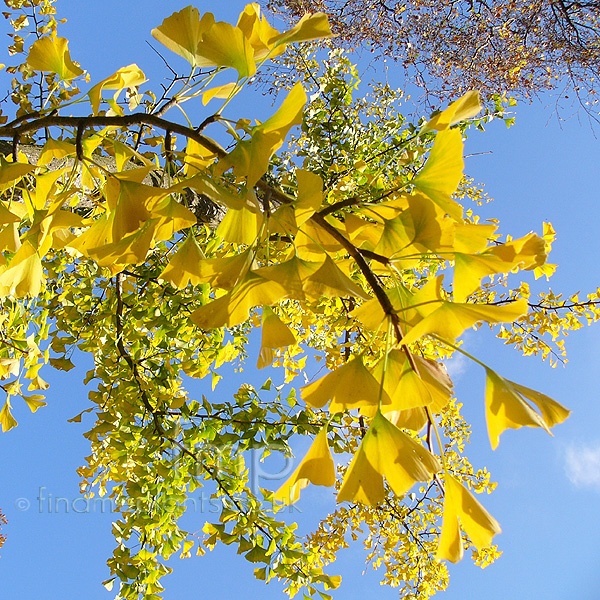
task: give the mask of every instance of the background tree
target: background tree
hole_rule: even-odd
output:
[[[253,564],[259,579],[283,578],[291,595],[302,589],[324,595],[340,581],[322,571],[366,522],[369,559],[386,567],[385,581],[418,598],[427,598],[448,583],[444,559],[459,561],[465,546],[474,548],[476,561],[485,565],[497,555],[491,540],[500,527],[472,494],[493,489],[486,469],[474,469],[464,453],[469,431],[440,360],[461,351],[457,338],[473,324],[518,323],[520,330],[499,333],[532,352],[543,347],[546,324],[529,317],[527,283],[504,288],[504,274],[520,271],[552,274],[545,262],[554,234],[551,226],[518,239],[500,238],[495,225],[483,224],[460,203],[481,193],[462,178],[463,123],[475,119],[481,106],[473,91],[433,118],[412,126],[398,112],[398,95],[386,86],[375,86],[368,98],[356,98],[357,72],[339,51],[321,65],[307,61],[304,75],[316,96],[308,107],[302,85],[293,86],[273,116],[261,123],[225,116],[231,99],[244,88],[262,62],[290,44],[330,35],[323,14],[305,18],[285,33],[274,31],[251,4],[234,28],[190,7],[172,15],[152,32],[155,38],[190,64],[157,96],[145,87],[145,74],[133,64],[88,87],[84,70],[71,59],[66,40],[58,36],[52,1],[12,2],[13,52],[26,60],[11,68],[17,113],[0,131],[12,144],[1,166],[4,263],[1,270],[3,391],[8,395],[0,415],[3,431],[16,426],[11,404],[22,399],[34,411],[44,405],[42,366],[70,370],[78,350],[93,353],[94,363],[85,380],[97,384],[76,422],[90,411],[96,420],[86,435],[93,449],[80,471],[84,491],[113,497],[120,511],[107,587],[118,581],[120,598],[158,597],[168,557],[232,543]],[[531,426],[547,429],[565,419],[569,412],[548,396],[511,382],[471,356],[484,369],[487,380],[488,431],[494,448],[503,429]],[[186,389],[187,377],[219,382],[225,362],[243,366],[252,329],[263,329],[258,365],[282,367],[288,382],[301,372],[307,374],[299,401],[294,391],[266,381],[260,390],[244,382],[232,399]],[[309,453],[277,492],[252,488],[243,453],[252,448],[290,452],[289,439],[296,434],[315,436]],[[340,507],[304,539],[276,514],[309,484],[336,486]],[[219,521],[206,524],[203,537],[179,527],[185,495],[204,485],[222,507]],[[173,108],[200,100],[210,108],[182,123],[164,117]],[[210,201],[222,206],[224,216],[215,228],[199,220],[198,204]],[[318,378],[306,358],[312,352],[324,358],[331,372]],[[25,142],[42,148],[33,165],[19,152]],[[293,126],[303,125],[287,149],[275,156]],[[331,453],[354,457],[336,473]],[[33,24],[30,47],[20,32]],[[592,299],[584,315],[596,316]]]
[[[600,64],[600,3],[593,1],[504,0],[500,1],[412,0],[407,2],[370,0],[345,1],[335,0],[271,0],[270,8],[290,20],[300,17],[306,11],[321,10],[328,14],[333,31],[339,36],[334,42],[342,46],[362,46],[377,55],[391,58],[404,68],[406,78],[428,93],[433,104],[471,89],[479,89],[485,97],[503,93],[529,98],[547,90],[558,90],[557,103],[565,104],[564,99],[577,99],[591,115],[597,115],[597,99]]]

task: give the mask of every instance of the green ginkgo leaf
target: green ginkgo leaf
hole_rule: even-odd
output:
[[[57,37],[57,38],[43,37],[34,42],[29,51],[27,62],[34,70],[56,73],[60,80],[69,80],[81,75],[84,71],[72,61],[68,49],[68,39]]]

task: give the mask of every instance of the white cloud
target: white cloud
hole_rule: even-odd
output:
[[[453,381],[457,381],[467,370],[470,365],[469,363],[469,359],[459,352],[455,352],[451,358],[444,361],[444,365],[447,369],[448,373]]]
[[[600,442],[596,442],[588,445],[580,444],[572,444],[566,448],[565,457],[565,467],[567,475],[571,482],[578,487],[589,487],[594,488],[600,491]]]

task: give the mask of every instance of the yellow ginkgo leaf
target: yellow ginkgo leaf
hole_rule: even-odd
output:
[[[212,25],[203,35],[197,47],[195,57],[196,65],[202,67],[231,67],[238,72],[239,78],[250,77],[256,72],[256,66],[254,58],[254,52],[249,40],[245,36],[242,30],[226,22],[217,22]]]
[[[216,230],[216,234],[224,240],[232,243],[250,245],[254,243],[258,235],[263,217],[261,213],[244,208],[238,210],[230,208],[226,213]]]
[[[0,413],[0,423],[3,432],[6,432],[18,425],[17,421],[13,416],[11,412],[11,405],[9,400],[7,399]]]
[[[501,533],[500,526],[494,517],[490,515],[469,490],[448,473],[445,473],[445,490],[442,531],[436,556],[438,560],[446,559],[454,563],[462,559],[464,550],[461,534],[461,528],[467,533],[475,547],[479,550],[490,546],[494,535]]]
[[[271,41],[276,45],[287,44],[296,42],[300,42],[333,37],[333,35],[330,29],[327,16],[323,12],[318,12],[313,14],[305,14],[297,24],[291,29],[281,34]]]
[[[505,379],[490,369],[486,367],[486,417],[489,437],[493,450],[497,447],[501,433],[509,428],[516,429],[524,426],[535,427],[541,427],[550,433],[549,428],[564,421],[571,414],[568,410],[557,402],[545,395]],[[537,413],[527,400],[529,400],[538,406],[541,415]]]
[[[338,501],[357,501],[372,505],[377,503],[383,499],[383,487],[373,480],[377,479],[372,471],[376,472],[380,478],[384,475],[395,494],[400,495],[404,494],[418,481],[429,481],[441,468],[437,459],[421,444],[396,427],[378,411],[361,443],[361,445],[348,469],[338,496]],[[357,459],[361,452],[365,455],[358,462]]]
[[[160,279],[168,281],[178,289],[183,289],[190,283],[193,285],[197,285],[202,282],[199,265],[205,257],[193,234],[194,233],[190,233],[170,260],[167,266],[160,276]]]
[[[463,145],[460,131],[455,129],[440,131],[437,135],[428,159],[425,165],[418,175],[412,180],[415,186],[432,200],[446,213],[458,222],[462,222],[462,206],[452,199],[451,195],[455,192],[463,174],[464,163],[462,155]]]
[[[132,88],[140,85],[146,81],[146,77],[136,64],[132,64],[118,70],[112,75],[92,87],[88,93],[92,107],[93,113],[97,114],[99,109],[102,91],[105,89],[112,90],[117,90],[114,97],[116,99],[120,92],[126,88]]]
[[[464,254],[459,252],[455,253],[454,283],[453,288],[455,301],[464,302],[470,294],[474,292],[480,285],[482,278],[497,273],[506,273],[516,268],[530,270],[543,265],[547,257],[546,250],[546,244],[543,239],[535,234],[531,233],[522,238],[495,246],[484,252],[476,254]]]
[[[6,161],[4,157],[0,155],[0,192],[4,192],[12,186],[25,175],[36,169],[36,167],[27,163],[21,163],[19,162],[15,163]]]
[[[288,298],[294,299],[300,301],[306,301],[305,288],[311,276],[319,270],[323,263],[307,261],[301,259],[294,255],[291,259],[281,263],[260,268],[254,272],[270,280],[276,281],[286,289]]]
[[[187,176],[192,175],[200,171],[202,171],[216,160],[217,156],[211,151],[196,141],[190,138],[187,143],[184,160],[185,162],[184,175]]]
[[[350,296],[368,301],[369,296],[356,284],[341,271],[331,257],[327,256],[319,269],[309,276],[305,283],[303,288],[306,294],[316,299],[322,296],[335,297],[344,297]]]
[[[57,37],[58,38],[43,37],[34,42],[29,51],[27,62],[34,70],[52,72],[57,74],[60,80],[69,80],[81,75],[84,71],[72,61],[68,49],[68,39]]]
[[[209,89],[202,94],[202,102],[205,106],[211,99],[216,98],[225,99],[230,97],[232,93],[236,88],[236,83],[228,83],[223,85],[212,88]]]
[[[299,230],[295,240],[296,249],[298,256],[305,260],[323,260],[324,253],[336,253],[344,250],[337,240],[323,228],[316,224],[313,220],[309,219],[302,226]],[[327,222],[334,226],[336,226],[328,220]]]
[[[0,297],[12,296],[17,297],[23,297],[29,294],[36,297],[39,293],[44,279],[42,266],[40,258],[36,250],[30,242],[25,242],[18,250],[12,259],[8,267],[0,276]]]
[[[339,412],[363,406],[377,406],[380,394],[380,384],[364,365],[362,356],[357,356],[330,373],[314,382],[301,388],[301,394],[304,401],[314,408],[321,408],[331,399],[331,404],[329,408],[330,412]],[[389,397],[384,392],[382,401],[389,405]]]
[[[16,214],[9,209],[5,204],[5,203],[0,201],[0,224],[4,225],[5,224],[19,223],[22,217]]]
[[[528,308],[527,300],[525,298],[502,305],[468,304],[445,302],[438,308],[417,324],[406,334],[401,343],[406,344],[413,343],[425,334],[434,334],[453,341],[457,338],[468,328],[482,321],[490,323],[513,322],[527,314]]]
[[[290,91],[275,114],[266,121],[252,129],[252,139],[239,142],[233,150],[224,161],[224,167],[232,166],[236,176],[247,176],[247,184],[249,188],[253,187],[267,170],[270,158],[273,154],[282,144],[290,128],[295,125],[299,125],[302,121],[302,114],[307,98],[301,84],[297,83]]]
[[[454,231],[454,251],[469,254],[481,252],[487,247],[488,241],[494,234],[497,229],[497,225],[485,225],[469,223],[456,223]]]
[[[262,316],[262,333],[261,346],[259,356],[257,363],[257,368],[261,369],[270,365],[273,361],[275,349],[285,347],[296,343],[296,338],[292,332],[279,318],[269,306],[264,306]]]
[[[285,51],[285,46],[275,47],[273,40],[279,36],[279,32],[270,25],[261,13],[260,5],[256,3],[252,3],[247,5],[239,17],[237,26],[244,34],[249,41],[254,51],[254,56],[256,60],[262,60],[267,57],[272,58],[279,55]]]
[[[37,162],[40,165],[49,165],[52,159],[61,159],[70,156],[74,156],[76,153],[76,145],[62,140],[57,140],[50,138],[45,142]]]
[[[152,30],[152,36],[169,49],[187,60],[191,66],[198,66],[197,59],[197,48],[205,32],[216,23],[214,17],[211,13],[205,13],[201,19],[197,8],[188,6],[166,18],[160,26]]]
[[[212,287],[216,287],[228,290],[234,288],[237,284],[246,274],[250,268],[252,261],[253,254],[250,248],[233,256],[203,260],[197,265],[198,273],[198,281],[202,283],[209,283]]]
[[[477,115],[482,109],[479,96],[479,92],[474,90],[470,90],[457,100],[452,103],[443,111],[428,121],[424,128],[432,130],[443,130],[459,122]]]
[[[335,484],[335,468],[327,440],[327,427],[323,427],[317,435],[308,452],[291,476],[274,494],[274,500],[281,502],[285,505],[289,505],[298,501],[301,490],[310,484],[330,487]]]
[[[298,227],[305,223],[320,207],[323,200],[323,179],[318,175],[302,169],[296,169],[296,176],[298,185],[297,198],[294,204],[295,209],[296,223]]]
[[[194,323],[204,329],[219,328],[225,326],[232,327],[240,324],[247,320],[251,308],[258,306],[271,306],[286,296],[286,290],[276,282],[268,280],[253,273],[248,273],[237,288],[221,297],[206,304],[192,313],[191,318]]]
[[[399,428],[404,429],[408,429],[419,432],[428,422],[428,416],[426,410],[422,407],[412,409],[409,409],[401,411],[386,412],[384,413],[387,419]]]

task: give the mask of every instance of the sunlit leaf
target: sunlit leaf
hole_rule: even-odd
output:
[[[136,64],[132,64],[118,70],[112,75],[92,87],[88,93],[92,107],[93,113],[97,114],[99,110],[102,92],[104,89],[111,90],[117,90],[114,96],[115,100],[123,89],[137,87],[146,81],[146,77]]]
[[[323,427],[317,435],[307,454],[287,481],[274,493],[274,500],[281,502],[286,505],[292,504],[298,501],[301,490],[310,484],[331,487],[335,482],[335,468],[327,440],[327,427]]]
[[[345,363],[330,373],[312,383],[301,388],[301,394],[304,401],[314,408],[321,408],[331,399],[329,410],[332,413],[339,412],[363,406],[378,406],[381,388],[379,383],[364,365],[362,356],[358,356]],[[382,399],[384,403],[389,404],[389,398],[384,391]]]
[[[314,40],[332,37],[333,35],[330,29],[327,17],[324,13],[318,12],[313,14],[305,14],[297,24],[291,29],[281,34],[272,40],[277,45]]]
[[[347,501],[356,501],[371,505],[376,504],[383,500],[383,487],[378,480],[384,476],[395,494],[399,496],[405,493],[418,481],[429,481],[441,468],[437,459],[421,444],[397,428],[378,411],[361,443],[360,447],[349,467],[338,495],[338,502]]]
[[[272,363],[275,349],[285,347],[296,343],[296,338],[290,329],[279,318],[270,307],[264,305],[262,317],[262,331],[261,346],[257,366],[260,369],[264,368]]]
[[[432,200],[446,213],[457,221],[462,223],[462,206],[452,199],[451,195],[455,192],[462,177],[464,165],[462,154],[463,144],[461,134],[457,129],[440,131],[437,135],[428,159],[425,165],[413,181],[415,186]]]
[[[240,78],[252,76],[256,71],[253,48],[249,41],[240,29],[225,22],[217,22],[212,25],[203,35],[197,47],[195,59],[198,67],[230,67],[236,70]]]
[[[68,40],[60,37],[52,38],[46,36],[39,39],[32,44],[27,58],[27,62],[34,70],[52,72],[58,75],[60,80],[69,80],[81,75],[84,71],[72,61],[68,49]]]
[[[201,262],[205,257],[193,234],[190,233],[178,250],[172,257],[167,266],[160,276],[161,279],[168,281],[173,285],[179,289],[185,288],[188,284],[197,285],[202,282],[200,267]]]
[[[428,129],[439,130],[443,130],[459,122],[470,118],[478,114],[482,109],[479,96],[479,92],[474,90],[470,90],[457,100],[452,103],[443,111],[428,121],[425,127]]]
[[[7,399],[0,413],[0,424],[2,427],[2,431],[6,432],[18,425],[17,421],[13,416],[11,412],[11,405],[8,399]]]
[[[443,521],[442,531],[436,556],[439,560],[445,559],[455,563],[461,560],[464,552],[461,534],[461,528],[468,534],[475,547],[479,550],[490,546],[494,535],[501,533],[500,525],[483,507],[469,490],[448,473],[445,473],[445,489]]]
[[[31,243],[25,242],[18,250],[12,259],[7,269],[0,274],[0,297],[5,297],[9,294],[18,297],[23,297],[29,294],[36,297],[39,293],[44,279],[42,266],[39,255]]]
[[[489,437],[493,450],[497,447],[501,433],[509,428],[516,429],[524,426],[535,427],[541,427],[550,433],[549,428],[562,422],[569,416],[570,412],[557,402],[545,395],[505,379],[490,369],[486,367],[486,417]],[[541,415],[536,412],[528,400],[534,403],[539,408]]]
[[[240,324],[248,318],[250,310],[256,306],[271,306],[286,296],[286,290],[276,282],[265,279],[249,272],[235,290],[199,308],[191,314],[192,321],[202,329],[211,329],[226,326],[231,327]]]
[[[193,66],[198,66],[197,59],[197,49],[202,37],[215,23],[214,16],[210,13],[205,13],[201,19],[197,8],[188,6],[166,18],[160,26],[152,30],[152,36],[169,49],[187,60]]]
[[[435,334],[452,341],[459,337],[464,330],[482,321],[490,323],[513,322],[527,314],[528,306],[526,298],[502,305],[463,304],[448,302],[443,302],[441,306],[413,327],[406,335],[402,341],[403,344],[409,344],[414,342],[424,335],[429,334]]]

